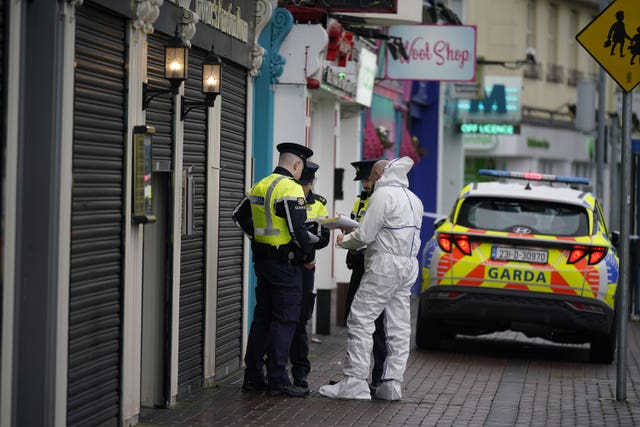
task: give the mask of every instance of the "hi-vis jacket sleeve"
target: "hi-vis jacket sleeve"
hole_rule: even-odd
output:
[[[310,240],[305,222],[307,218],[306,213],[306,204],[300,203],[299,198],[295,200],[284,200],[276,203],[275,208],[276,215],[286,218],[288,227],[292,238],[293,243],[300,247],[303,254],[302,258],[304,262],[309,262],[315,258],[313,246]],[[301,199],[304,203],[304,198]]]
[[[232,218],[238,227],[252,240],[254,233],[254,229],[252,217],[251,208],[250,202],[247,196],[245,195],[235,208],[232,215]]]

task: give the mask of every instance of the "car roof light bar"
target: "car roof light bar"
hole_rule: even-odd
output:
[[[487,169],[478,169],[478,175],[485,176],[490,176],[503,178],[522,179],[533,181],[538,181],[559,182],[573,184],[589,185],[590,183],[588,178],[569,176],[561,176],[549,174],[544,174],[532,172],[523,172],[499,170]]]

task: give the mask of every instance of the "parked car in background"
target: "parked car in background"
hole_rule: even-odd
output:
[[[517,182],[477,182],[464,186],[449,216],[436,223],[433,237],[426,243],[422,256],[422,284],[416,338],[418,348],[437,349],[442,340],[460,334],[475,335],[510,330],[560,343],[590,343],[590,361],[612,363],[616,346],[616,297],[619,263],[600,204],[592,193],[571,187],[589,185],[586,178],[481,169],[480,175]]]

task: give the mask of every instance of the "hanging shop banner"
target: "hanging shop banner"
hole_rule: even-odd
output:
[[[398,25],[389,27],[389,39],[386,44],[385,79],[406,80],[463,81],[475,81],[476,43],[476,26],[414,25]]]
[[[367,107],[371,106],[373,91],[375,83],[375,78],[377,70],[377,55],[366,48],[362,48],[359,55],[359,62],[357,83],[356,102]]]

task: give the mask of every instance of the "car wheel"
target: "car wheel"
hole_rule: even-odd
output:
[[[590,347],[590,361],[594,363],[601,363],[610,364],[613,362],[616,348],[616,335],[614,330],[608,335],[601,335],[591,340]]]
[[[615,354],[617,338],[617,323],[618,314],[616,309],[613,316],[613,324],[609,333],[596,336],[590,341],[590,361],[593,363],[601,363],[610,364],[613,362]]]

